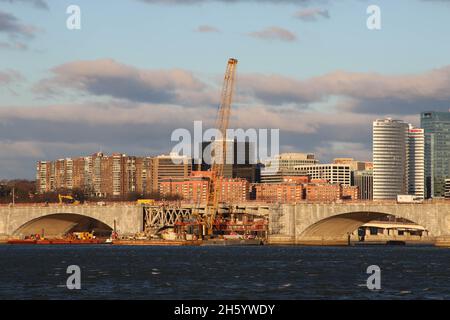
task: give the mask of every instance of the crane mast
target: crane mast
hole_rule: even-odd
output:
[[[214,153],[213,160],[211,166],[211,177],[210,182],[208,185],[208,201],[206,211],[207,215],[206,224],[208,230],[208,234],[212,234],[214,222],[219,208],[219,197],[223,180],[224,165],[227,159],[227,139],[226,135],[229,124],[231,109],[231,105],[233,97],[236,77],[236,71],[238,60],[233,58],[229,58],[224,78],[223,88],[221,94],[221,102],[218,111],[215,128],[220,132],[222,138],[211,142],[214,144],[212,149]]]

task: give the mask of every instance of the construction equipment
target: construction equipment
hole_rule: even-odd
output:
[[[91,240],[95,238],[93,232],[73,232],[72,235],[74,237],[78,240]]]
[[[80,203],[80,202],[74,199],[75,198],[69,195],[64,195],[58,194],[59,203],[60,205],[64,204],[68,204],[79,205]],[[64,200],[69,200],[66,202],[64,202]]]
[[[219,197],[221,190],[221,186],[223,179],[223,174],[225,162],[227,158],[227,139],[226,135],[229,124],[231,109],[231,105],[233,97],[236,77],[236,71],[238,60],[233,58],[229,58],[227,66],[221,96],[221,102],[218,111],[215,128],[221,133],[220,139],[214,141],[213,149],[215,153],[211,165],[211,177],[210,182],[208,185],[208,201],[206,211],[206,215],[203,220],[204,220],[207,233],[210,236],[213,232],[214,224],[219,207]]]
[[[138,199],[136,203],[139,205],[155,205],[155,200],[153,199]]]

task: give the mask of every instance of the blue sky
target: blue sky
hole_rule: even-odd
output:
[[[0,178],[33,178],[35,160],[90,154],[99,150],[125,152],[132,154],[156,154],[170,151],[170,131],[179,127],[191,128],[193,120],[212,120],[218,102],[220,82],[228,57],[239,58],[237,98],[233,126],[281,128],[282,150],[316,152],[323,163],[337,156],[353,156],[367,161],[371,158],[370,124],[375,118],[389,115],[417,123],[417,113],[424,110],[448,110],[450,106],[450,57],[450,1],[404,0],[388,1],[334,0],[264,1],[238,0],[233,3],[218,1],[162,1],[120,0],[116,1],[0,0]],[[379,5],[382,13],[382,31],[369,31],[366,26],[366,9],[369,4]],[[69,31],[66,27],[66,8],[72,4],[80,5],[82,15],[82,30]],[[310,19],[303,20],[295,17],[301,12]]]

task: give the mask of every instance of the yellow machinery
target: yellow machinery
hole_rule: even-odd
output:
[[[93,233],[89,232],[73,232],[72,234],[76,239],[81,240],[90,240],[94,239],[94,237]]]
[[[72,196],[68,195],[62,195],[58,194],[59,202],[59,204],[68,204],[79,205],[80,203],[79,201],[75,200]],[[69,200],[66,202],[64,202],[64,200]]]
[[[227,158],[227,151],[226,134],[229,124],[231,109],[231,105],[233,97],[236,78],[236,71],[238,60],[230,57],[227,64],[221,96],[221,101],[216,120],[216,129],[221,133],[221,140],[215,140],[215,147],[212,149],[219,152],[219,154],[214,154],[214,160],[211,166],[211,180],[208,187],[208,200],[206,214],[204,221],[206,225],[208,235],[212,235],[214,223],[219,207],[219,195],[221,191],[221,185],[223,177],[224,165]]]
[[[136,203],[140,205],[153,205],[155,204],[155,200],[151,199],[138,199]]]

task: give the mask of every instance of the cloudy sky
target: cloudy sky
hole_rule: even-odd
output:
[[[261,0],[70,0],[0,0],[0,178],[34,178],[35,161],[90,154],[98,151],[146,155],[166,154],[175,144],[169,140],[175,128],[192,128],[193,120],[203,120],[207,125],[213,122],[219,101],[221,82],[228,57],[239,58],[237,90],[231,124],[234,128],[280,128],[282,151],[315,152],[323,163],[339,156],[349,156],[364,160],[371,160],[371,124],[374,119],[389,116],[418,124],[420,111],[449,110],[450,104],[450,1],[442,0]],[[371,4],[379,5],[382,11],[382,31],[371,31],[366,28],[367,8]],[[81,30],[68,30],[66,9],[72,3],[81,7]]]

